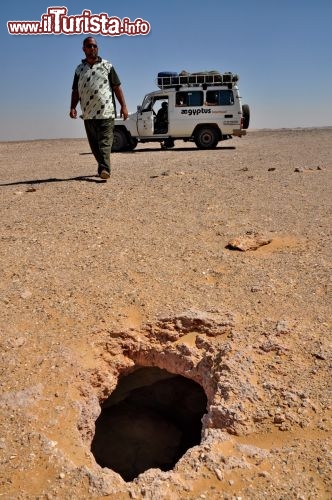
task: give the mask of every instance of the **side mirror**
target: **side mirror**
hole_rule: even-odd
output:
[[[141,105],[137,105],[137,112],[140,114],[142,111],[142,106]]]

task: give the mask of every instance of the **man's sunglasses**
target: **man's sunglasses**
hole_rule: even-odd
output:
[[[85,47],[90,49],[95,48],[97,48],[97,45],[95,44],[89,43],[91,44],[86,44]]]

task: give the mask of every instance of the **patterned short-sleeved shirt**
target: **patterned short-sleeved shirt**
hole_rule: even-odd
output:
[[[120,81],[116,72],[111,63],[106,60],[99,57],[96,63],[91,66],[85,59],[82,62],[76,69],[73,84],[73,89],[78,90],[81,108],[84,120],[91,119],[97,119],[114,118],[115,113],[114,108],[112,87],[120,85]]]

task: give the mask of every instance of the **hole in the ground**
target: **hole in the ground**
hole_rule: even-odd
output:
[[[164,471],[170,471],[188,449],[200,443],[202,426],[201,419],[206,412],[207,404],[207,397],[202,387],[194,381],[179,375],[171,374],[166,370],[155,367],[143,367],[120,379],[116,389],[103,404],[101,413],[95,423],[95,434],[91,446],[91,450],[97,462],[100,466],[109,468],[120,474],[125,481],[132,481],[141,473],[151,468],[158,468]]]

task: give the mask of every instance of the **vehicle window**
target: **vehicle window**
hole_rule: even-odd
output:
[[[142,111],[147,111],[151,110],[153,102],[151,98],[150,97],[146,97],[143,102],[142,107]]]
[[[201,91],[188,91],[186,92],[182,91],[176,93],[176,106],[202,106],[203,104],[203,92]]]
[[[187,106],[187,97],[186,92],[177,92],[176,95],[176,106]]]
[[[207,105],[219,105],[223,106],[228,105],[233,105],[234,103],[234,98],[233,91],[231,90],[222,90],[214,91],[216,90],[206,91],[206,101]]]
[[[156,115],[159,111],[159,110],[165,106],[164,103],[166,103],[168,109],[168,99],[165,99],[164,97],[162,98],[157,98],[154,100],[152,105],[151,108],[154,112]]]
[[[192,92],[187,92],[187,106],[202,106],[203,104],[203,92],[201,91],[190,91]]]

